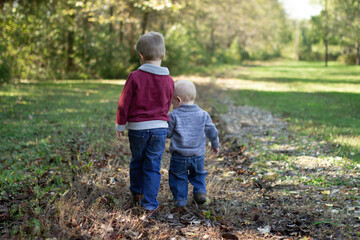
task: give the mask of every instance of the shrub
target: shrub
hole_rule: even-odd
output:
[[[9,82],[11,79],[11,69],[10,67],[5,60],[1,59],[0,60],[0,85],[6,82]]]
[[[340,55],[337,59],[337,61],[341,62],[347,65],[355,65],[356,63],[356,54],[344,54]]]

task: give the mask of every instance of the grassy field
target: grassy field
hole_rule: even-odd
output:
[[[129,154],[121,150],[124,146],[115,140],[114,123],[117,104],[124,81],[69,81],[60,82],[23,82],[5,85],[0,88],[0,132],[1,136],[0,153],[0,215],[2,220],[0,237],[17,236],[49,236],[51,225],[40,220],[49,213],[52,205],[57,204],[65,191],[77,187],[75,183],[86,176],[95,175],[94,171],[111,165],[109,176],[127,173]],[[270,111],[290,123],[291,130],[301,137],[314,139],[318,142],[325,141],[334,147],[332,155],[350,163],[350,167],[354,169],[359,168],[360,158],[360,67],[344,66],[332,62],[327,69],[321,63],[280,61],[270,63],[254,62],[240,66],[227,65],[197,70],[203,75],[207,76],[223,90],[236,105],[256,106]],[[317,186],[323,186],[324,179],[319,176],[305,183]],[[281,161],[285,157],[277,155],[262,155],[263,159]],[[347,184],[351,187],[359,187],[356,183]],[[359,197],[353,196],[353,200],[358,202]],[[335,184],[347,185],[341,181]],[[244,224],[248,225],[249,220],[244,220]],[[119,204],[113,199],[114,205]],[[261,148],[261,142],[256,148]]]
[[[360,68],[356,66],[345,66],[335,62],[330,63],[328,68],[323,67],[323,63],[307,62],[280,62],[263,63],[240,66],[221,66],[213,69],[211,75],[220,77],[215,83],[227,89],[236,104],[241,105],[257,106],[277,114],[292,123],[296,129],[304,131],[304,134],[312,135],[343,145],[343,154],[356,161],[360,161]]]
[[[105,155],[114,149],[114,117],[116,113],[117,102],[122,89],[122,85],[91,83],[83,83],[75,81],[68,83],[57,82],[37,83],[23,83],[3,86],[0,91],[0,114],[1,128],[0,163],[1,167],[0,178],[0,198],[5,204],[4,218],[11,221],[2,223],[3,233],[14,234],[27,234],[21,226],[26,226],[32,229],[40,224],[37,219],[44,214],[44,210],[67,189],[72,185],[77,176],[90,171],[95,159],[102,159]]]

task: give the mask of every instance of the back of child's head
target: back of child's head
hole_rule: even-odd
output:
[[[194,84],[191,81],[187,80],[180,80],[176,82],[175,81],[175,85],[174,96],[178,96],[185,102],[187,102],[194,101],[196,97],[196,88]]]
[[[144,60],[162,60],[165,56],[166,51],[164,38],[161,33],[155,32],[149,32],[139,37],[141,38],[137,40],[135,47],[136,51],[138,51],[144,58]]]

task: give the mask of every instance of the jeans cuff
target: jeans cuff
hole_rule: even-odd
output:
[[[205,191],[199,190],[201,191],[193,192],[193,195],[201,194],[205,194],[206,196],[207,192],[205,189]]]

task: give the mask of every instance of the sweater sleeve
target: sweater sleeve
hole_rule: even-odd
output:
[[[205,132],[207,138],[209,139],[211,143],[211,147],[214,148],[219,148],[219,144],[218,131],[215,126],[212,122],[211,118],[207,112],[206,114]]]
[[[128,114],[131,104],[133,97],[133,79],[131,75],[132,74],[130,74],[126,82],[120,97],[116,116],[116,131],[124,132],[126,123],[127,122]]]
[[[168,125],[169,125],[167,134],[167,138],[171,138],[172,137],[175,126],[176,121],[175,120],[174,114],[172,113],[169,114],[170,119]]]

